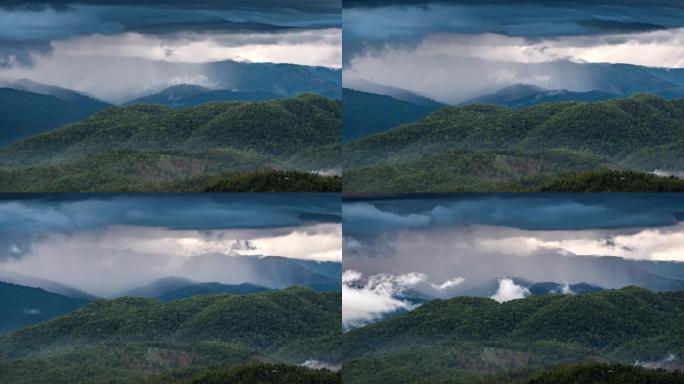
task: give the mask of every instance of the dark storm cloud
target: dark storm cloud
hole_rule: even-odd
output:
[[[57,11],[52,8],[6,8],[0,11],[0,19],[4,25],[0,32],[0,41],[28,41],[35,40],[48,41],[82,35],[95,34],[111,34],[129,31],[165,33],[188,31],[214,31],[218,30],[239,31],[270,31],[286,28],[339,27],[340,21],[339,10],[321,14],[301,11],[295,8],[226,7],[208,10],[199,6],[190,8],[154,6],[150,4],[142,3],[128,6],[102,5],[98,6],[79,4],[71,4],[68,9]]]
[[[473,34],[490,33],[526,37],[531,39],[650,31],[684,26],[684,3],[669,1],[646,2],[642,1],[465,1],[441,2],[399,1],[355,2],[345,2],[344,16],[344,57],[345,63],[364,50],[381,49],[386,43],[411,45],[416,44],[429,35],[440,33],[456,33]]]
[[[440,1],[430,0],[344,0],[344,8],[359,7],[377,7],[396,6],[417,5],[440,4],[470,4],[474,5],[491,4],[519,5],[532,4],[552,6],[563,5],[616,5],[645,7],[652,6],[677,7],[684,7],[680,0],[444,0]]]
[[[23,41],[19,42],[7,42],[0,44],[0,68],[10,68],[18,65],[29,66],[33,65],[34,61],[31,52],[39,52],[44,54],[50,52],[51,48],[48,42],[38,41]]]
[[[169,6],[185,8],[234,8],[238,7],[245,8],[256,8],[260,9],[269,8],[290,8],[305,11],[319,11],[332,12],[341,10],[341,0],[253,0],[249,1],[241,0],[200,0],[196,1],[178,0],[142,0],[79,0],[21,1],[9,0],[0,2],[0,7],[11,9],[39,9],[54,8],[62,10],[69,9],[70,4],[111,5],[140,5]]]
[[[341,7],[338,1],[295,1],[269,0],[252,2],[240,1],[206,1],[192,2],[167,0],[158,2],[144,1],[92,1],[66,2],[58,1],[37,3],[31,2],[0,2],[0,65],[7,67],[18,65],[30,66],[33,62],[31,54],[49,54],[52,42],[76,37],[94,35],[113,35],[128,32],[159,36],[168,34],[170,39],[177,39],[179,34],[226,33],[237,35],[244,33],[275,33],[298,29],[340,28],[341,22]]]
[[[571,195],[520,196],[498,195],[442,195],[434,197],[421,196],[382,200],[346,200],[343,206],[344,229],[345,235],[364,236],[402,230],[425,230],[472,225],[483,225],[505,227],[528,230],[584,230],[671,226],[680,222],[684,209],[684,196],[676,195],[602,194],[575,194]]]
[[[326,194],[246,194],[200,195],[145,194],[141,195],[5,195],[0,198],[0,258],[20,256],[33,242],[50,233],[71,233],[108,228],[112,226],[129,226],[163,228],[174,230],[257,229],[271,229],[301,227],[315,223],[339,222],[340,201],[336,195]]]

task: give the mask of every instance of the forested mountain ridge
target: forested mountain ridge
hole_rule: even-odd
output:
[[[578,363],[590,360],[631,364],[635,361],[658,361],[670,355],[682,356],[684,343],[684,291],[654,293],[638,287],[628,287],[618,290],[605,291],[577,296],[567,295],[545,295],[499,303],[487,298],[459,297],[447,300],[433,300],[410,312],[348,332],[345,336],[345,379],[352,383],[372,382],[387,383],[399,377],[404,377],[403,383],[413,383],[450,378],[449,383],[486,382],[489,375],[549,365]]]
[[[603,169],[620,169],[646,172],[658,169],[676,171],[684,169],[681,153],[684,148],[684,100],[669,101],[656,96],[643,94],[627,98],[590,103],[586,102],[548,103],[514,110],[506,107],[490,105],[470,105],[462,107],[446,107],[418,121],[348,143],[345,147],[345,191],[356,192],[370,191],[384,188],[386,192],[406,192],[415,190],[413,179],[422,179],[423,185],[436,191],[453,190],[506,190],[506,183],[523,182],[528,178],[556,176],[568,172],[585,172]]]
[[[245,92],[228,90],[221,90],[213,89],[192,85],[183,84],[167,88],[157,93],[149,95],[127,102],[126,105],[147,104],[154,104],[165,105],[176,108],[183,108],[191,106],[201,105],[212,102],[233,101],[259,101],[282,98],[283,96],[273,92],[255,91],[249,91]]]
[[[340,168],[339,138],[341,126],[340,102],[307,93],[293,98],[254,103],[248,102],[234,102],[212,103],[178,110],[163,106],[151,105],[138,105],[123,107],[112,107],[80,122],[14,143],[0,151],[0,176],[7,190],[49,190],[54,183],[63,188],[65,184],[77,185],[81,175],[104,177],[110,181],[109,190],[125,190],[136,183],[155,183],[179,181],[185,178],[240,171],[286,169],[305,171]],[[103,184],[95,182],[91,189]],[[90,190],[87,185],[82,190]]]
[[[187,369],[217,364],[237,364],[255,360],[299,364],[309,359],[336,361],[340,355],[340,320],[341,298],[339,293],[319,293],[303,288],[294,287],[286,289],[243,295],[222,294],[192,297],[164,303],[155,299],[127,297],[111,300],[99,300],[67,315],[5,335],[0,336],[0,381],[20,379],[44,382],[51,377],[70,378],[73,383],[86,369],[90,382],[133,383],[175,369]],[[42,367],[38,371],[27,367]],[[45,355],[41,353],[48,350],[52,353]]]
[[[512,108],[518,108],[551,102],[572,101],[598,101],[612,99],[622,96],[600,91],[575,92],[566,90],[550,90],[530,85],[522,84],[518,84],[503,88],[493,93],[481,96],[463,103],[461,105],[476,104],[494,104],[506,106]]]

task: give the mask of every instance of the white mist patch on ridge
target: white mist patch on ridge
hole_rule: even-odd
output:
[[[319,370],[323,369],[327,369],[331,371],[336,372],[341,371],[342,365],[338,363],[330,363],[317,360],[313,359],[310,359],[299,365],[311,369],[315,369]]]
[[[684,179],[684,172],[660,169],[656,169],[649,173],[661,177],[668,177],[672,176],[680,179]]]
[[[530,291],[525,287],[518,285],[510,278],[506,277],[499,280],[499,286],[497,291],[491,298],[500,303],[512,300],[525,298],[530,295]]]
[[[560,292],[559,293],[563,294],[567,294],[574,295],[575,293],[571,288],[569,284],[570,283],[566,283],[560,288]]]
[[[464,283],[466,279],[462,277],[458,277],[453,279],[448,280],[441,284],[430,284],[431,287],[438,290],[443,291],[445,291],[456,287]]]
[[[657,361],[644,361],[644,362],[637,360],[635,361],[634,365],[650,369],[667,369],[668,365],[677,361],[677,356],[673,353],[669,353],[665,358]]]
[[[342,173],[341,169],[331,168],[329,169],[324,169],[314,170],[310,171],[310,173],[328,177],[336,176],[340,176],[343,174]]]

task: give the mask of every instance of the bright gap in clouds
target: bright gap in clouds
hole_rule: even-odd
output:
[[[93,56],[118,57],[132,57],[173,62],[199,63],[226,60],[257,62],[269,62],[332,67],[341,68],[341,30],[337,28],[314,30],[297,30],[285,32],[271,33],[180,33],[169,36],[146,35],[132,32],[113,35],[104,35],[96,34],[52,42],[53,55],[79,56],[85,60]]]
[[[216,281],[217,276],[224,276],[234,281],[218,281],[226,283],[239,283],[250,281],[252,270],[236,271],[222,271],[207,269],[209,264],[221,268],[224,258],[274,256],[317,261],[341,261],[341,226],[337,224],[318,224],[307,227],[285,228],[258,230],[239,229],[231,230],[172,230],[161,228],[121,226],[109,227],[105,229],[70,233],[55,232],[46,234],[35,241],[29,249],[24,249],[21,255],[7,259],[0,266],[1,270],[72,285],[101,296],[109,296],[156,279],[169,276],[184,277],[200,281]],[[267,281],[269,276],[256,276]]]
[[[615,256],[627,259],[669,261],[677,261],[684,262],[684,223],[673,226],[661,228],[632,229],[628,231],[610,230],[554,231],[536,231],[510,230],[497,236],[488,237],[482,236],[477,238],[478,249],[484,252],[494,252],[515,255],[528,255],[541,250],[558,250],[569,255],[588,256]]]

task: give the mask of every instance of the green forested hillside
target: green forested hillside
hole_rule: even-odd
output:
[[[171,191],[204,192],[338,192],[342,190],[342,176],[325,176],[313,173],[308,173],[293,171],[249,171],[247,172],[235,172],[231,174],[224,174],[200,177],[182,181],[169,186],[165,186],[161,188]]]
[[[529,371],[521,378],[531,378],[530,373],[537,367],[548,365],[601,361],[631,364],[635,361],[658,361],[670,355],[681,356],[684,352],[684,291],[655,293],[633,286],[624,289],[574,296],[565,295],[535,296],[500,304],[488,298],[460,297],[448,300],[434,300],[411,312],[349,332],[345,337],[345,364],[343,370],[346,383],[422,383],[429,382],[452,383],[490,383],[498,375]]]
[[[195,296],[227,293],[244,295],[247,294],[267,291],[270,290],[264,287],[248,283],[233,285],[229,285],[217,283],[200,283],[196,284],[190,285],[166,292],[158,296],[159,299],[166,302]]]
[[[650,369],[634,366],[611,364],[584,364],[586,365],[556,367],[543,370],[539,373],[535,374],[533,378],[528,380],[519,380],[510,379],[511,382],[521,384],[618,384],[676,384],[684,382],[684,372],[680,371],[669,372],[663,369]]]
[[[419,121],[351,142],[345,146],[345,191],[354,192],[376,191],[393,192],[426,191],[487,191],[510,190],[528,185],[522,189],[539,190],[543,184],[537,179],[604,169],[644,171],[659,169],[670,171],[684,170],[681,152],[684,141],[684,100],[669,101],[652,95],[639,95],[628,98],[591,103],[583,102],[549,103],[515,110],[495,105],[470,105],[462,107],[447,107]]]
[[[341,373],[327,370],[315,370],[296,366],[280,364],[246,364],[235,366],[205,368],[178,373],[174,375],[164,375],[158,378],[151,378],[150,383],[179,384],[255,384],[341,384]]]
[[[173,188],[171,184],[196,177],[246,171],[290,169],[304,172],[339,168],[340,154],[338,145],[341,126],[340,102],[313,95],[304,95],[293,98],[258,103],[236,102],[215,103],[178,110],[163,106],[143,105],[110,108],[80,122],[14,143],[0,151],[0,184],[5,191],[75,190],[80,191],[104,190],[113,191],[141,190]]]
[[[571,174],[565,174],[554,177],[542,178],[531,183],[534,189],[543,192],[684,192],[684,180],[673,176],[665,177],[641,172],[629,171],[622,171],[603,170]],[[530,190],[529,186],[521,185],[520,190]]]
[[[307,289],[294,287],[278,291],[272,291],[243,295],[208,295],[176,300],[166,303],[153,299],[128,297],[111,300],[99,300],[65,316],[14,332],[0,337],[0,382],[53,383],[89,382],[94,383],[134,383],[172,370],[220,364],[234,364],[257,360],[298,364],[310,359],[325,361],[340,361],[340,321],[341,299],[339,293],[317,293]]]
[[[67,123],[80,120],[107,107],[106,103],[83,96],[79,99],[71,101],[52,96],[15,89],[0,87],[0,147],[17,140],[54,129]]]

